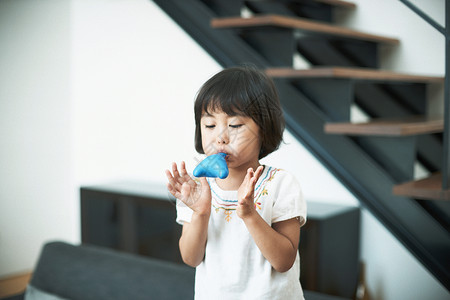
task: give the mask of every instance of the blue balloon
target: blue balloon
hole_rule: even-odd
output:
[[[219,153],[217,154],[211,155],[207,157],[194,169],[193,174],[196,177],[211,177],[223,179],[228,176],[229,172],[225,159],[226,155],[225,153]]]

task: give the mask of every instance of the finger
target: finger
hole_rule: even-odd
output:
[[[184,161],[182,161],[180,165],[180,173],[185,183],[186,181],[191,187],[195,187],[196,184],[189,175],[186,169],[186,165]]]
[[[189,184],[185,183],[181,186],[181,200],[185,203],[187,204],[187,200],[189,199],[191,189]]]
[[[258,178],[257,180],[257,177],[252,177],[251,179],[249,191],[252,191],[254,194],[254,192]]]
[[[181,195],[181,193],[175,189],[174,189],[172,185],[168,184],[167,185],[168,190],[176,199],[180,199]]]
[[[184,177],[187,173],[186,169],[186,165],[184,161],[182,161],[180,165],[180,172],[181,176],[183,176]]]
[[[246,195],[247,197],[249,193],[250,183],[251,185],[252,171],[254,171],[250,168],[249,168],[244,178],[242,185],[244,188],[245,197]]]
[[[176,182],[175,181],[170,171],[169,170],[165,170],[165,173],[168,180],[171,185],[174,185],[172,184]]]
[[[170,185],[171,185],[173,189],[178,190],[179,190],[181,186],[179,182],[175,180],[175,179],[172,175],[169,170],[166,170],[166,176],[168,180]]]
[[[258,167],[255,173],[252,168],[250,173],[251,177],[249,179],[249,185],[247,190],[247,194],[249,197],[253,195],[256,184],[261,174],[261,169],[262,168]]]
[[[180,176],[177,165],[174,161],[172,164],[172,172],[175,179],[177,179],[179,176],[180,178]]]
[[[166,187],[167,185],[167,189],[174,197],[175,192],[171,184],[170,183],[167,183]]]
[[[176,163],[173,163],[172,170],[173,168],[174,178],[178,183],[180,188],[183,183],[191,180],[190,176],[189,176],[186,171],[185,164],[183,167],[184,162],[183,161],[180,165],[180,170],[178,170],[178,167]],[[183,170],[184,168],[184,172]]]
[[[245,182],[249,182],[251,178],[253,175],[253,169],[251,168],[250,167],[247,171],[247,173],[244,179]]]
[[[258,170],[255,170],[261,174],[263,171],[264,170],[264,166],[260,165],[257,169]]]
[[[207,180],[206,177],[200,177],[199,180],[202,188],[209,188],[209,185]]]
[[[249,178],[245,188],[245,193],[244,191],[245,196],[244,198],[250,201],[252,201],[254,192],[254,184],[251,182],[253,181],[252,178]]]
[[[167,179],[169,180],[173,179],[172,175],[169,170],[166,169],[165,172]]]
[[[264,167],[263,166],[259,166],[256,171],[254,175],[255,178],[256,176],[256,180],[258,180],[262,173],[264,169]]]

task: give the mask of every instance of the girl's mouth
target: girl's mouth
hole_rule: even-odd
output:
[[[223,151],[219,151],[216,153],[221,153],[225,155],[224,157],[226,161],[227,160],[228,161],[229,160],[229,156],[230,156],[227,152]]]

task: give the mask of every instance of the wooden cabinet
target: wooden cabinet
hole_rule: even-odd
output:
[[[117,182],[101,185],[81,187],[80,191],[81,219],[81,237],[82,243],[97,245],[171,261],[182,262],[178,246],[178,240],[181,233],[181,226],[175,223],[176,215],[175,199],[167,191],[165,185],[134,182]]]
[[[315,202],[308,202],[307,223],[302,227],[299,247],[301,258],[301,282],[304,289],[342,297],[353,298],[356,289],[358,278],[359,256],[359,225],[360,213],[358,207],[344,206]]]
[[[167,191],[165,185],[133,182],[118,182],[102,185],[81,187],[81,224],[82,242],[181,263],[181,258],[178,246],[178,240],[181,233],[181,227],[175,222],[176,216],[175,200]],[[308,202],[308,211],[307,222],[302,228],[299,248],[301,257],[301,281],[304,289],[317,292],[349,298],[353,298],[357,283],[359,252],[359,209],[355,207],[340,206],[329,204],[313,202]]]

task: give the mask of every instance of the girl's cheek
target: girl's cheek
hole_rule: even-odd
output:
[[[213,141],[207,139],[203,139],[202,142],[203,149],[206,155],[214,154],[216,146],[214,142],[213,144]]]

